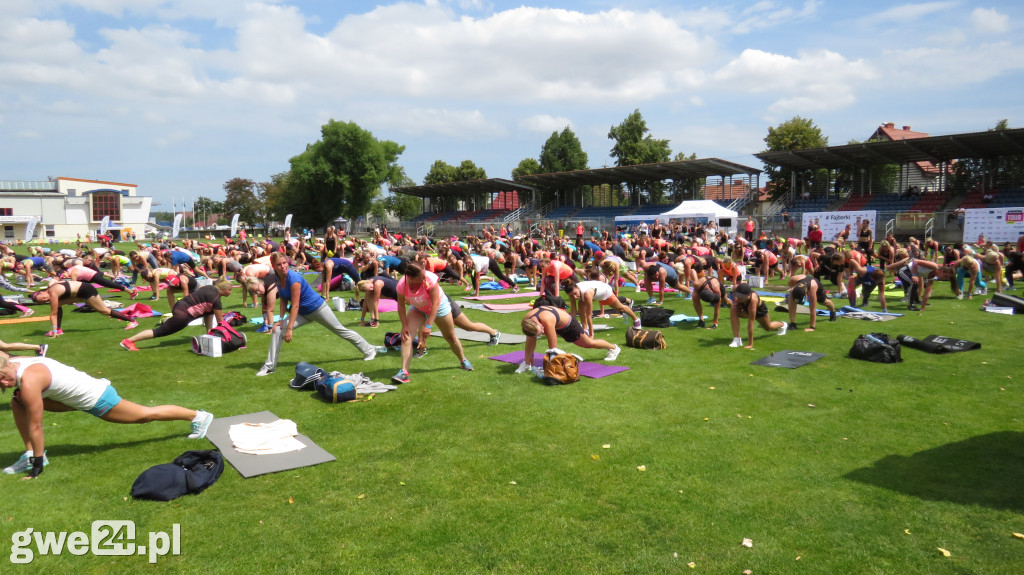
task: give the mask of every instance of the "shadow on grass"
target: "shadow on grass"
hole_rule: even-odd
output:
[[[70,444],[66,443],[53,445],[47,443],[46,448],[48,456],[68,456],[107,451],[113,449],[119,449],[146,445],[185,437],[184,432],[169,434],[165,436],[113,444]],[[23,453],[19,452],[0,453],[0,461],[15,460]]]
[[[845,475],[847,479],[881,487],[927,500],[951,502],[961,504],[975,504],[996,509],[1024,512],[1024,491],[1020,487],[1021,477],[1024,477],[1024,433],[1005,431],[979,436],[919,452],[908,457],[892,455],[879,460],[872,466],[855,470]]]

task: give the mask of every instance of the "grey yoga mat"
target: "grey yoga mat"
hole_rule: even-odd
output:
[[[271,423],[281,418],[269,411],[260,412],[215,419],[211,424],[206,436],[222,453],[225,458],[245,479],[261,475],[334,461],[335,457],[317,445],[307,436],[300,434],[295,437],[307,447],[297,451],[279,454],[263,455],[256,455],[241,453],[234,449],[229,436],[229,430],[232,425],[243,423]]]

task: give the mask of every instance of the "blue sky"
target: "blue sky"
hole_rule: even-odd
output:
[[[672,151],[760,166],[752,154],[763,149],[767,129],[797,115],[813,119],[834,145],[865,138],[886,121],[935,135],[986,130],[1004,118],[1018,128],[1024,117],[1024,2],[933,1],[902,4],[878,1],[770,0],[757,2],[563,1],[540,3],[464,0],[383,3],[334,1],[204,0],[3,0],[0,13],[0,179],[37,180],[62,176],[133,183],[167,207],[173,198],[223,197],[223,183],[237,176],[265,182],[319,136],[319,127],[330,119],[354,122],[378,136],[407,146],[399,162],[418,184],[434,161],[473,161],[492,177],[507,177],[522,158],[537,157],[550,132],[571,126],[588,154],[591,168],[612,165],[608,130],[639,108],[653,137],[669,139]]]

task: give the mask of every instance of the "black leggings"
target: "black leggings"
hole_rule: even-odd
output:
[[[93,278],[84,282],[85,283],[94,283],[106,288],[111,289],[119,290],[123,291],[125,287],[112,281],[102,274],[98,272]]]
[[[10,310],[14,312],[22,311],[19,309],[19,305],[9,301],[5,300],[1,294],[0,297],[0,308]]]
[[[128,322],[132,321],[131,318],[124,314],[115,310],[111,309],[110,312],[110,317],[118,320]],[[58,307],[56,324],[59,330],[61,328],[63,316],[63,305]]]
[[[172,317],[164,321],[153,330],[153,338],[162,337],[176,333],[185,328],[190,322],[196,318],[188,312],[189,305],[179,300],[172,309]]]

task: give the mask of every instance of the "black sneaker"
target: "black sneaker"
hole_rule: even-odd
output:
[[[834,309],[829,311],[829,322],[833,322],[837,321],[837,317],[836,312]]]
[[[705,328],[706,326],[705,320],[701,319],[699,321],[698,319],[697,326],[699,328]]]
[[[498,345],[501,333],[496,331],[496,333],[490,336],[487,345],[490,346],[494,346]]]
[[[907,306],[908,311],[912,311],[916,312],[917,311],[921,311],[921,308],[916,305],[911,304]]]
[[[713,330],[718,328],[718,323],[712,323],[710,327],[707,329],[711,329]]]

